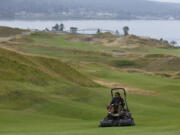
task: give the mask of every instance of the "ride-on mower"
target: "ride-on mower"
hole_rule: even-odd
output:
[[[99,126],[101,127],[105,127],[122,126],[135,126],[135,123],[133,118],[128,107],[126,96],[126,92],[124,88],[114,88],[112,89],[111,90],[111,95],[113,100],[114,96],[114,91],[116,91],[120,90],[124,92],[124,104],[123,108],[119,103],[117,104],[108,105],[110,106],[114,106],[113,107],[112,111],[108,106],[108,110],[109,111],[107,116],[101,121]]]

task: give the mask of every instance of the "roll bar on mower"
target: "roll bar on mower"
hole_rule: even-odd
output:
[[[123,88],[112,88],[111,91],[111,95],[113,99],[114,96],[113,91],[117,91],[120,90],[124,92],[124,99],[126,108],[129,112],[127,101],[126,99],[127,97],[126,90]]]

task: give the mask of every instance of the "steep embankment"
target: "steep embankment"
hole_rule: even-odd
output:
[[[37,88],[42,88],[46,89],[52,86],[56,87],[56,85],[60,84],[59,86],[65,87],[69,85],[73,85],[77,87],[93,87],[97,85],[92,81],[85,75],[82,74],[70,66],[65,63],[61,62],[60,60],[46,57],[33,56],[21,54],[7,49],[0,48],[0,84],[0,93],[1,91],[0,98],[1,96],[0,103],[1,108],[26,108],[42,101],[47,101],[48,95],[43,95]],[[58,92],[62,92],[60,87]]]
[[[33,56],[21,54],[17,52],[6,49],[0,48],[0,59],[1,75],[2,77],[0,79],[3,80],[13,80],[29,82],[36,83],[42,82],[42,84],[50,80],[54,80],[61,79],[65,81],[68,81],[72,83],[77,83],[77,84],[86,86],[90,85],[94,85],[92,81],[91,81],[85,76],[80,73],[65,63],[64,63],[57,59],[53,58],[36,56]]]

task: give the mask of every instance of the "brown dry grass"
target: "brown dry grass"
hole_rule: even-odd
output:
[[[99,84],[103,86],[105,86],[109,88],[120,88],[118,87],[122,88],[121,87],[125,88],[128,92],[141,95],[148,95],[153,96],[157,96],[159,95],[155,92],[146,90],[147,91],[135,88],[131,88],[122,84],[114,82],[109,82],[105,80],[95,79],[94,81]]]

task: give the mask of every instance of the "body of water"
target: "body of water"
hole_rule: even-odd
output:
[[[130,29],[130,33],[133,34],[140,36],[149,37],[158,39],[162,38],[165,40],[171,41],[174,40],[178,42],[178,45],[180,45],[180,21],[172,20],[134,20],[130,21],[112,20],[78,20],[54,21],[20,21],[16,20],[14,21],[0,21],[0,25],[2,26],[6,26],[22,28],[27,29],[37,29],[42,30],[46,28],[51,29],[51,27],[55,25],[56,23],[61,24],[59,23],[64,23],[66,31],[67,29],[68,31],[70,27],[76,27],[80,30],[84,30],[85,29],[90,30],[88,31],[80,31],[83,33],[91,33],[95,32],[95,29],[101,28],[100,29],[115,31],[118,30],[121,35],[123,33],[122,28],[127,25]],[[92,29],[93,30],[94,29],[94,31],[90,31]]]

